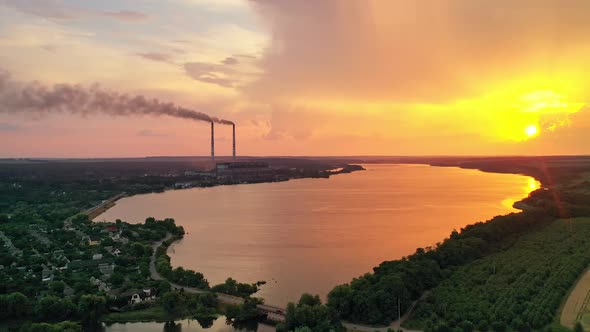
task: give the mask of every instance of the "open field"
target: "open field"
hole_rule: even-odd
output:
[[[169,314],[160,306],[156,306],[154,307],[138,310],[119,313],[110,313],[105,316],[101,319],[104,322],[132,322],[155,321],[166,321],[176,319]]]
[[[588,302],[590,301],[590,270],[587,270],[581,277],[568,297],[563,307],[560,317],[560,324],[569,328],[573,328],[577,322],[581,320],[585,328],[590,327],[590,321],[587,321],[590,317],[587,313]],[[583,316],[587,319],[582,321]]]

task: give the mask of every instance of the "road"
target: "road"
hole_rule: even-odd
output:
[[[185,292],[198,294],[207,293],[210,291],[189,287],[185,287],[171,282],[160,275],[156,268],[156,251],[164,242],[172,238],[172,234],[167,233],[164,239],[156,242],[152,245],[152,254],[149,267],[151,278],[155,280],[163,280],[168,281],[173,289],[184,290]],[[266,305],[258,305],[257,307],[262,313],[266,314],[268,319],[284,323],[286,310],[282,308]],[[244,300],[243,298],[221,293],[216,293],[218,300],[225,304],[236,305],[243,304]]]
[[[401,330],[405,332],[422,332],[420,331],[405,329],[400,327],[403,322],[408,319],[413,312],[417,303],[429,295],[426,291],[419,299],[413,302],[409,310],[402,316],[400,320],[393,321],[389,326],[383,327],[366,326],[364,325],[342,322],[348,331],[370,332],[379,331],[384,332],[390,329],[394,331]],[[198,294],[210,292],[209,291],[188,287],[184,287],[169,281],[162,277],[156,270],[156,252],[163,242],[168,240],[173,236],[169,233],[167,233],[166,237],[152,245],[153,252],[150,260],[150,264],[149,268],[152,280],[167,280],[173,288],[179,290],[183,288],[185,292]],[[286,309],[263,304],[257,306],[260,311],[267,315],[268,319],[280,322],[285,322]],[[239,297],[221,293],[216,293],[218,300],[225,304],[238,305],[244,303],[244,299]]]
[[[348,331],[372,332],[377,331],[384,332],[388,330],[398,331],[399,330],[406,332],[423,332],[418,330],[412,330],[401,327],[401,323],[402,324],[410,317],[414,310],[418,302],[422,300],[428,296],[430,292],[425,292],[419,299],[413,302],[409,310],[398,320],[393,321],[389,326],[382,327],[378,327],[368,326],[358,324],[343,322],[343,324]]]

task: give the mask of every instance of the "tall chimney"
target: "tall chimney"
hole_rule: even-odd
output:
[[[236,137],[235,124],[236,123],[232,124],[233,134],[233,158],[235,161],[236,157]]]
[[[211,122],[211,157],[212,161],[215,161],[215,146],[214,137],[215,139],[214,132],[214,124],[215,123]]]

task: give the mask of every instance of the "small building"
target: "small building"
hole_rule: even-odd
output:
[[[114,259],[112,258],[102,258],[104,259],[92,260],[76,260],[72,261],[67,264],[67,268],[70,269],[74,270],[79,269],[83,269],[100,268],[100,266],[107,265],[113,265],[114,268]]]
[[[246,182],[252,182],[269,181],[274,179],[275,173],[268,163],[255,161],[251,162],[224,162],[216,164],[216,173],[217,179],[223,181]]]
[[[64,221],[64,223],[63,230],[66,231],[70,231],[74,230],[74,228],[71,220],[68,220]]]
[[[49,282],[53,280],[54,278],[54,276],[53,271],[47,268],[44,268],[42,271],[42,282]]]
[[[101,280],[94,277],[91,277],[89,280],[91,284],[98,287],[99,291],[106,292],[104,293],[109,293],[111,290],[110,286],[105,282]]]
[[[98,265],[98,268],[101,274],[108,276],[112,275],[114,273],[114,269],[115,265],[111,263],[112,264],[107,263],[103,263]]]
[[[155,301],[157,298],[156,290],[152,288],[143,288],[145,289],[130,291],[125,293],[120,296],[127,298],[129,304],[133,305],[138,303]]]
[[[114,233],[119,232],[119,230],[117,226],[115,225],[111,225],[106,227],[106,231],[110,233]]]
[[[101,254],[94,254],[92,257],[93,260],[99,260],[103,258],[103,255]]]

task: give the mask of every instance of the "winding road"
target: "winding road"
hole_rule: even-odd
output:
[[[172,234],[168,233],[163,239],[152,244],[152,254],[149,267],[151,278],[155,280],[161,280],[168,281],[173,289],[184,290],[185,292],[198,294],[207,293],[210,291],[189,287],[185,287],[169,281],[159,274],[156,268],[156,253],[158,248],[166,241],[172,238]],[[259,311],[267,315],[267,318],[274,321],[284,322],[285,320],[286,309],[262,304],[257,306]],[[221,293],[215,293],[219,301],[226,304],[235,305],[243,304],[244,300],[243,298]]]
[[[411,307],[400,319],[393,322],[388,326],[384,327],[380,327],[368,326],[344,322],[342,323],[348,331],[370,332],[379,331],[384,332],[390,329],[394,331],[400,330],[406,332],[420,332],[420,331],[405,329],[401,327],[402,322],[409,318],[418,302],[428,296],[428,291],[417,300],[413,302]],[[184,292],[200,294],[207,293],[210,291],[189,287],[185,287],[171,282],[160,275],[156,268],[156,253],[158,248],[166,241],[172,238],[172,234],[167,233],[164,239],[156,242],[152,245],[152,254],[149,267],[151,278],[155,280],[164,280],[169,282],[172,288],[186,291]],[[279,322],[285,322],[286,309],[263,304],[257,306],[260,311],[267,315],[268,319]],[[226,304],[235,305],[244,304],[243,298],[221,293],[216,293],[218,300]]]

